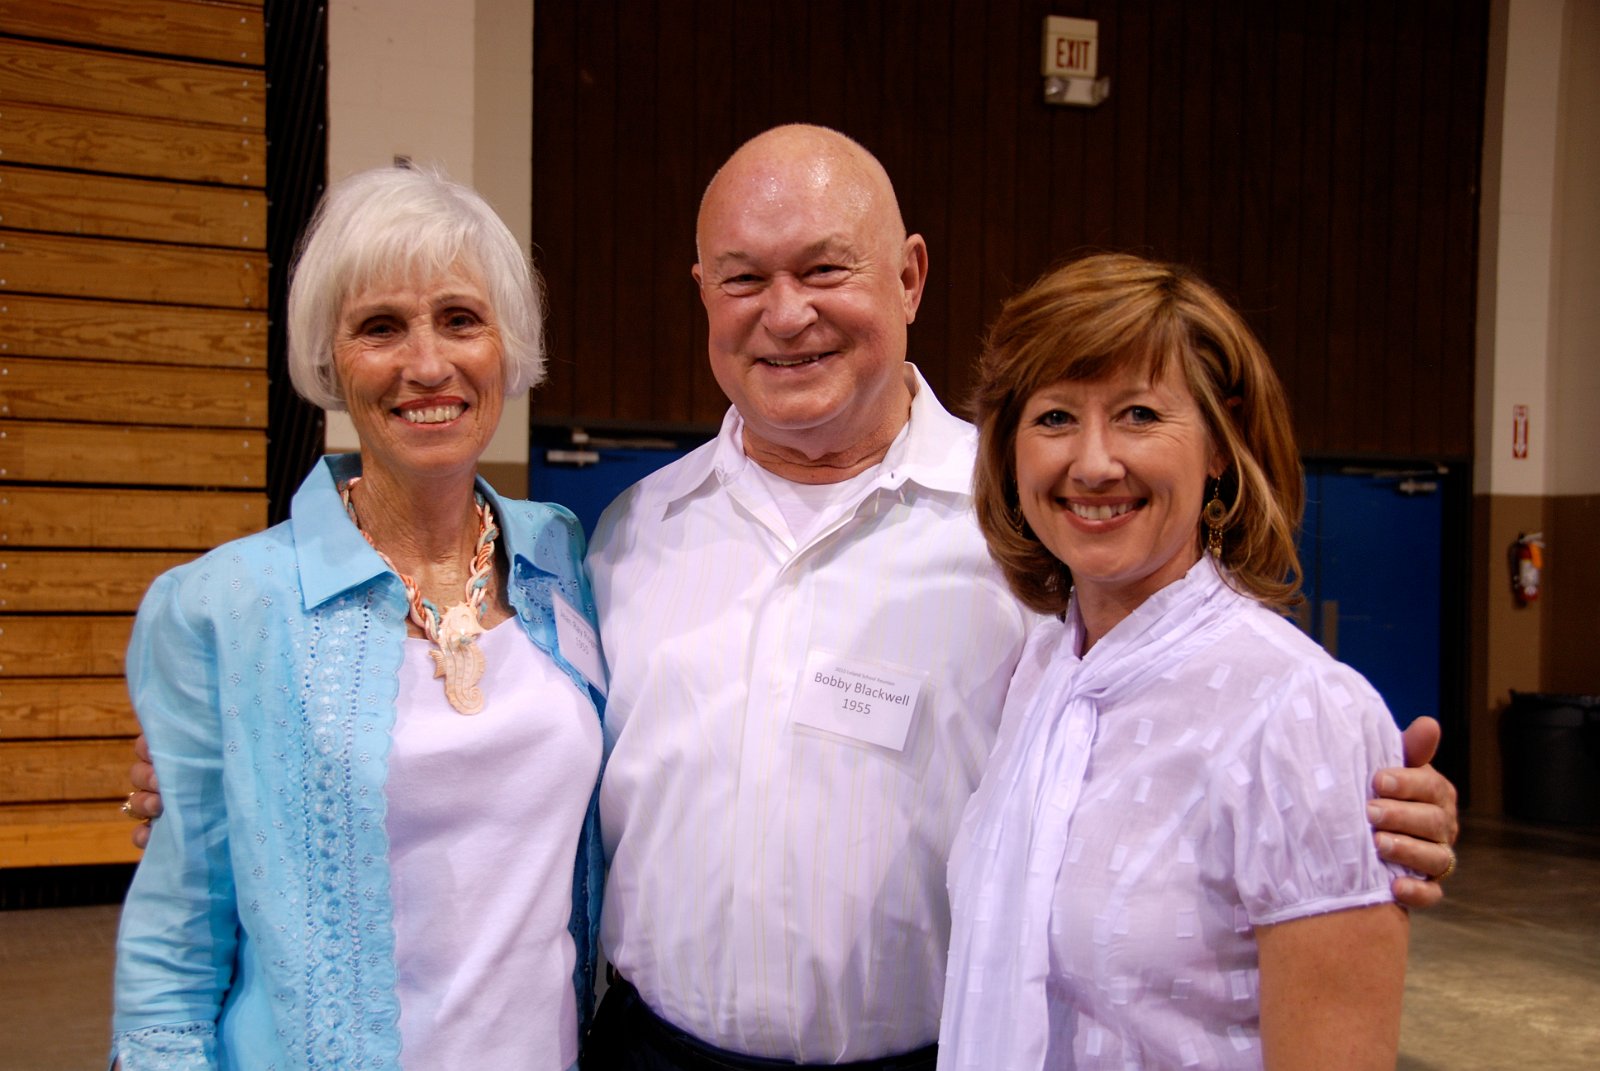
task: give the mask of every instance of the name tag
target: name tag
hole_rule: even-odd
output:
[[[903,751],[925,674],[870,661],[853,659],[823,650],[813,650],[808,657],[796,696],[792,719],[794,723],[894,750]]]
[[[605,674],[599,638],[596,630],[583,615],[558,593],[554,593],[553,604],[559,650],[563,658],[583,675],[602,695],[606,694]]]

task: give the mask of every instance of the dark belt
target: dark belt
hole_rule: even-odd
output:
[[[827,1068],[833,1071],[934,1071],[938,1049],[935,1045],[897,1056],[839,1064],[811,1065],[730,1052],[705,1043],[658,1016],[639,995],[634,987],[619,976],[614,976],[596,1014],[580,1063],[584,1071],[764,1071]]]

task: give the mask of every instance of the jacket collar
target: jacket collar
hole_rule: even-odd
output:
[[[293,497],[290,516],[305,608],[309,610],[337,596],[368,583],[390,571],[356,526],[349,519],[337,486],[362,472],[357,453],[324,456],[313,468]],[[544,559],[557,552],[536,539],[528,517],[522,511],[506,510],[499,495],[479,477],[475,487],[491,505],[514,574],[519,561],[550,575],[560,573],[560,562]]]

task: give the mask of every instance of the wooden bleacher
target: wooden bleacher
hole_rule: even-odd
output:
[[[267,303],[264,39],[261,0],[0,0],[0,868],[120,862],[137,858],[117,806],[125,791],[135,723],[120,673],[133,614],[151,578],[201,551],[265,525]]]

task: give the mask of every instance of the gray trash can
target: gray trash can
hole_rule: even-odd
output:
[[[1504,713],[1501,725],[1505,812],[1512,817],[1540,822],[1575,824],[1600,823],[1600,696],[1513,692],[1511,703]]]

